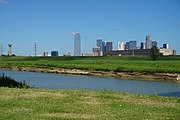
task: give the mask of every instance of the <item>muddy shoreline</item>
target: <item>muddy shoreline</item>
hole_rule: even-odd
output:
[[[173,82],[180,83],[180,74],[164,73],[147,73],[129,72],[113,72],[95,71],[85,71],[73,69],[74,70],[61,69],[63,70],[53,69],[38,68],[22,67],[0,67],[0,70],[12,70],[17,71],[34,72],[50,73],[59,74],[63,74],[80,75],[92,76],[103,77],[108,77],[122,79],[140,80],[153,81],[169,82]]]

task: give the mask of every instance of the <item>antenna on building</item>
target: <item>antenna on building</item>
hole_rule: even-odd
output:
[[[9,49],[8,52],[8,56],[12,56],[12,44],[8,44]]]
[[[35,49],[35,58],[37,54],[37,45],[36,42],[34,47]]]

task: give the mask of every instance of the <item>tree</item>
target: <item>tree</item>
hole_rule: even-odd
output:
[[[150,51],[150,57],[154,59],[152,60],[156,60],[159,55],[160,55],[159,50],[157,46],[153,46]]]

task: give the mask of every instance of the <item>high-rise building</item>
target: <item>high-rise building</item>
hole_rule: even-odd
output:
[[[75,32],[77,33],[74,33],[74,56],[81,56],[81,37],[79,32]]]
[[[140,50],[141,48],[141,50],[145,49],[145,43],[141,42]]]
[[[129,50],[133,50],[137,49],[137,42],[135,41],[129,41]]]
[[[125,46],[125,50],[133,50],[137,49],[137,42],[135,41],[128,41],[130,42],[126,42]]]
[[[112,45],[113,46],[112,44],[114,43],[110,42],[106,42],[106,51],[112,51],[113,49]]]
[[[156,46],[157,48],[157,41],[152,41],[152,46]]]
[[[151,49],[152,47],[152,42],[149,35],[147,36],[146,36],[145,49]]]
[[[129,50],[129,42],[126,42],[125,46],[125,50]]]
[[[124,42],[118,42],[118,50],[125,50],[125,46]]]
[[[100,50],[102,50],[102,41],[104,41],[100,38],[98,38],[97,41],[97,47],[100,47]]]
[[[102,52],[106,51],[106,42],[104,41],[102,41]]]
[[[165,49],[169,49],[169,44],[163,44],[163,48]]]
[[[55,57],[58,56],[58,51],[52,51],[51,54],[51,56]]]
[[[103,40],[102,38],[98,38],[97,41],[97,47],[100,47],[100,52],[102,52],[106,51],[106,44]]]

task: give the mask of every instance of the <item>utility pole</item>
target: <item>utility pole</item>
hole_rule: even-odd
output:
[[[1,43],[1,57],[3,54],[3,45]]]
[[[36,42],[34,47],[35,49],[35,56],[36,58],[37,50],[37,45]]]
[[[132,52],[132,56],[134,56],[135,55],[134,50],[133,48]]]

